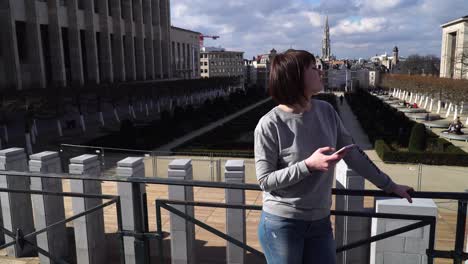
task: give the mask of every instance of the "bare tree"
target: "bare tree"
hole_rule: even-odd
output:
[[[468,79],[468,47],[462,48],[464,47],[458,47],[456,51],[455,52],[455,56],[453,56],[450,62],[453,66],[454,68],[453,74],[455,75],[452,77],[459,79]]]

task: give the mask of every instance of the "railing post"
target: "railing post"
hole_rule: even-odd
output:
[[[428,249],[430,236],[430,225],[378,241],[371,244],[371,253],[370,264],[395,263],[428,263],[426,250]],[[414,198],[412,205],[403,199],[380,199],[376,198],[375,209],[377,213],[388,213],[427,216],[432,216],[437,217],[437,206],[432,199],[426,199]],[[373,218],[371,231],[372,235],[375,235],[418,222],[411,220]]]
[[[370,236],[369,227],[370,229],[370,219],[363,217],[339,216],[335,216],[335,235],[337,246],[339,247],[360,239],[364,239]],[[348,168],[347,164],[343,160],[336,164],[336,189],[353,189],[364,190],[364,178],[362,177],[352,170]],[[343,264],[358,263],[367,263],[369,259],[369,245],[367,245],[345,251],[344,251],[337,255],[337,263]],[[364,211],[364,197],[360,196],[344,196],[336,196],[336,210],[345,211]]]
[[[34,225],[31,198],[30,194],[16,193],[0,192],[3,222],[3,227],[15,233],[20,228],[23,234],[27,234],[34,231]],[[0,150],[0,170],[4,170],[19,171],[23,172],[27,171],[27,160],[25,152],[23,148],[10,148],[8,149]],[[3,188],[29,190],[30,188],[30,177],[1,175],[0,171],[0,187]],[[16,245],[7,248],[7,256],[22,257],[34,256],[37,252],[28,244],[24,244],[23,249]],[[10,237],[5,235],[5,242],[7,243],[14,240]]]
[[[144,216],[143,198],[146,191],[145,184],[120,182],[117,185],[119,194],[121,201],[122,224],[125,231],[133,231],[136,233],[142,233],[146,232],[144,222],[145,221]],[[144,264],[149,262],[149,252],[147,239],[142,236],[131,237],[129,236],[124,236],[124,243],[125,263],[128,264]],[[129,157],[117,162],[117,176],[124,177],[145,178],[145,170],[143,158],[133,157]]]
[[[195,231],[194,224],[172,213],[170,214],[171,246],[171,260],[173,264],[192,263],[196,263],[194,250],[195,242]],[[190,159],[176,159],[169,164],[168,175],[168,179],[187,180],[192,180],[193,176],[192,165]],[[194,194],[193,193],[193,187],[189,186],[180,186],[170,185],[168,188],[168,196],[170,200],[193,201]],[[170,205],[173,207],[190,216],[194,217],[194,206],[176,205]]]
[[[457,216],[456,233],[455,248],[455,252],[457,255],[458,259],[454,260],[454,264],[462,264],[463,261],[461,257],[461,254],[463,251],[465,236],[465,230],[467,214],[467,201],[458,201],[458,209]],[[466,260],[465,264],[468,263]]]
[[[36,230],[42,229],[61,220],[65,219],[64,199],[60,196],[40,195],[31,195],[34,217],[34,226]],[[68,247],[68,238],[65,224],[61,224],[43,233],[37,235],[37,243],[40,248],[44,249],[57,258],[65,259],[69,256]],[[62,173],[61,163],[58,152],[45,151],[30,156],[29,169],[31,172],[46,173]],[[58,192],[63,192],[62,183],[62,179],[53,178],[31,177],[31,190]],[[40,264],[47,264],[52,262],[49,258],[39,253]]]
[[[90,264],[107,263],[107,251],[105,235],[103,211],[99,209],[98,211],[88,214],[73,221],[76,247],[77,264]],[[92,155],[86,154],[70,159],[69,170],[70,174],[82,175],[94,177],[100,176],[101,170],[100,162],[97,155]],[[72,192],[88,194],[95,194],[100,195],[102,192],[100,182],[87,180],[70,180],[70,186]],[[72,200],[73,214],[75,215],[83,212],[91,208],[102,204],[102,199],[81,198],[73,197]]]
[[[245,210],[241,209],[226,209],[226,233],[244,243],[246,242],[246,225]],[[226,183],[245,183],[245,167],[244,160],[228,160],[225,164],[225,179]],[[233,244],[228,242],[227,245],[226,259],[228,264],[241,264],[245,263],[245,250]],[[245,194],[244,190],[225,189],[225,198],[226,204],[245,204]]]

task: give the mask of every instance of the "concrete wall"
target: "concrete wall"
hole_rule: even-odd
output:
[[[370,264],[396,263],[419,264],[427,263],[426,249],[428,248],[429,238],[429,226],[417,229],[376,242],[371,244],[371,251]],[[376,201],[376,213],[390,213],[401,214],[437,216],[437,206],[432,199],[413,199],[413,203],[409,204],[405,199],[383,199]],[[372,223],[371,234],[374,235],[400,228],[416,222],[408,220],[373,218]]]
[[[454,73],[453,78],[459,79],[460,78],[468,79],[468,71],[467,67],[462,65],[460,59],[460,53],[465,53],[465,56],[468,56],[468,19],[466,19],[452,25],[444,26],[443,25],[442,32],[441,63],[440,72],[440,77],[444,77],[448,78],[452,77],[451,75],[450,66],[452,47],[450,39],[450,33],[456,33],[456,49],[455,60]]]

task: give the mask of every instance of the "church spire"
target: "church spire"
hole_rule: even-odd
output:
[[[322,42],[322,59],[326,60],[327,61],[330,59],[331,53],[330,39],[329,30],[328,16],[326,16],[326,18],[324,30],[324,34]]]

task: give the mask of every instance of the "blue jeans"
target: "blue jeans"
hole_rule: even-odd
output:
[[[336,246],[333,235],[330,219],[329,217],[313,221],[306,221],[286,218],[270,214],[262,211],[261,218],[258,229],[258,236],[268,264],[336,264]]]

